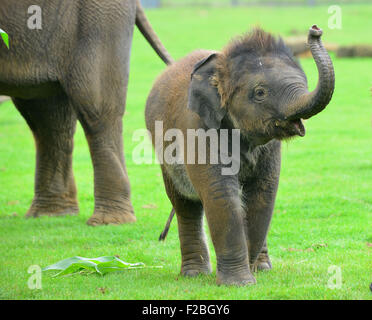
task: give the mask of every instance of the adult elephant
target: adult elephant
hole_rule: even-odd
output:
[[[165,63],[170,64],[171,58],[152,29],[138,0],[52,0],[46,1],[24,0],[2,0],[0,7],[0,27],[10,35],[10,49],[0,42],[0,95],[11,96],[16,107],[26,120],[34,135],[37,150],[36,161],[35,194],[27,217],[37,217],[43,215],[52,215],[77,214],[79,210],[72,167],[73,138],[77,120],[81,123],[88,141],[94,168],[94,186],[95,204],[94,213],[87,223],[91,225],[128,223],[136,220],[130,198],[130,186],[124,161],[122,134],[122,118],[125,107],[131,46],[135,23]],[[29,14],[35,8],[41,10],[41,21],[37,21],[38,17]],[[33,22],[38,28],[33,29]]]

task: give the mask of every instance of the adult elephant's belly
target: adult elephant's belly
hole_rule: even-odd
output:
[[[41,99],[46,98],[60,94],[63,91],[57,79],[57,73],[52,65],[48,64],[47,56],[43,57],[40,56],[36,58],[36,53],[32,52],[25,53],[23,57],[17,53],[13,52],[6,55],[3,51],[0,54],[0,95],[4,95],[24,99]]]
[[[42,99],[58,95],[64,92],[63,91],[58,81],[51,82],[31,83],[24,82],[20,83],[16,83],[2,82],[0,79],[0,95],[10,96],[14,98],[27,99]]]

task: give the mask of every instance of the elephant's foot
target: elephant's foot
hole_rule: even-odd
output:
[[[133,208],[130,202],[127,205],[127,209],[98,209],[97,208],[92,216],[87,222],[88,225],[93,226],[112,224],[116,225],[136,222],[136,217],[135,217]]]
[[[181,268],[181,273],[183,276],[190,277],[194,277],[200,275],[198,274],[203,274],[207,275],[211,273],[212,271],[212,269],[210,263],[208,262],[209,263],[201,264],[200,263],[194,264],[183,264]]]
[[[263,271],[267,271],[272,269],[272,264],[269,256],[267,252],[261,252],[258,257],[256,261],[251,267],[252,271],[254,272]]]
[[[237,273],[232,273],[217,271],[217,285],[224,285],[245,286],[252,285],[256,284],[256,280],[255,278],[250,271],[239,272]]]
[[[42,216],[55,216],[74,215],[78,215],[79,211],[79,207],[76,200],[69,201],[65,201],[61,203],[56,204],[55,202],[45,203],[46,202],[39,203],[38,201],[34,201],[27,213],[25,218],[36,218]]]

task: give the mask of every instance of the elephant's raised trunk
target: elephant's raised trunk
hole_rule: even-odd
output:
[[[318,83],[316,89],[301,96],[286,110],[285,115],[286,119],[290,120],[304,118],[302,119],[307,119],[322,111],[327,106],[331,99],[334,90],[335,80],[333,64],[328,54],[321,41],[322,30],[315,25],[314,25],[309,29],[308,42],[312,54],[317,66],[319,77]]]

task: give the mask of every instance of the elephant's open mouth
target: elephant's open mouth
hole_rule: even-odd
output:
[[[275,125],[277,129],[276,134],[277,134],[277,138],[282,139],[291,138],[289,137],[297,136],[297,135],[302,137],[305,136],[305,128],[303,124],[302,119],[293,119],[295,120],[280,121],[276,121]]]
[[[289,129],[296,135],[298,135],[302,137],[305,136],[305,128],[303,124],[302,119],[295,119],[297,120],[293,120],[289,121]]]

